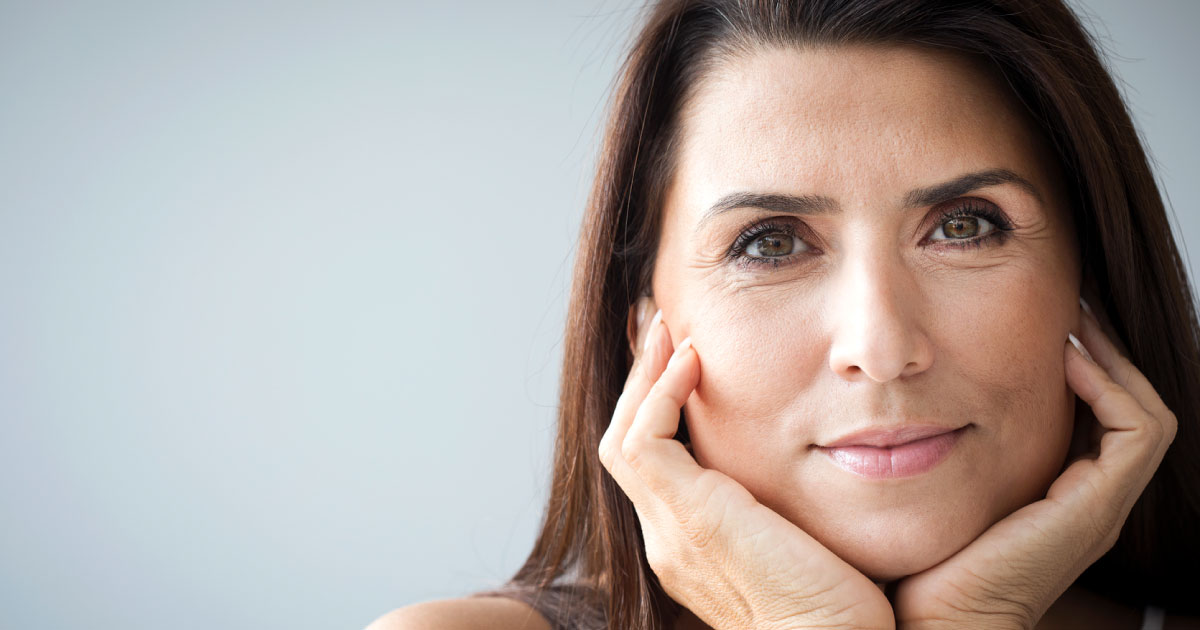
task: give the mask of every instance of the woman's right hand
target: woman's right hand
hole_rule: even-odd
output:
[[[743,486],[721,472],[701,467],[680,442],[674,439],[683,405],[699,382],[700,364],[697,352],[686,338],[668,359],[674,344],[659,311],[638,338],[648,337],[643,350],[636,359],[598,450],[602,463],[632,501],[640,522],[648,562],[667,594],[714,629],[895,628],[893,611],[881,588],[799,528],[759,502]]]

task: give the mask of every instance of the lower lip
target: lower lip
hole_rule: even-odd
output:
[[[864,446],[820,447],[838,467],[866,478],[875,479],[901,478],[917,475],[930,470],[946,458],[956,443],[964,427],[954,431],[888,448]]]

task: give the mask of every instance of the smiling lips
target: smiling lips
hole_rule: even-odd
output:
[[[870,429],[845,436],[827,445],[817,447],[832,459],[834,464],[847,471],[872,479],[900,478],[916,475],[932,469],[947,456],[966,427],[955,429],[926,425],[883,429]]]

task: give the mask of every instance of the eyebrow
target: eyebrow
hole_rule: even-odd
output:
[[[1044,200],[1037,188],[1028,180],[1010,170],[995,168],[965,174],[935,185],[915,189],[904,195],[903,208],[933,206],[982,188],[1006,184],[1016,184],[1040,201]],[[835,214],[840,211],[838,203],[833,198],[817,195],[799,195],[735,192],[722,197],[705,212],[700,221],[700,226],[718,215],[736,208],[754,207],[777,212],[805,215]]]

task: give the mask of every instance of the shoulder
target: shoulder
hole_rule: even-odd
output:
[[[467,597],[424,602],[393,610],[373,622],[365,630],[474,630],[478,629],[517,630],[551,630],[549,623],[529,605],[511,598],[495,596],[483,597]]]

